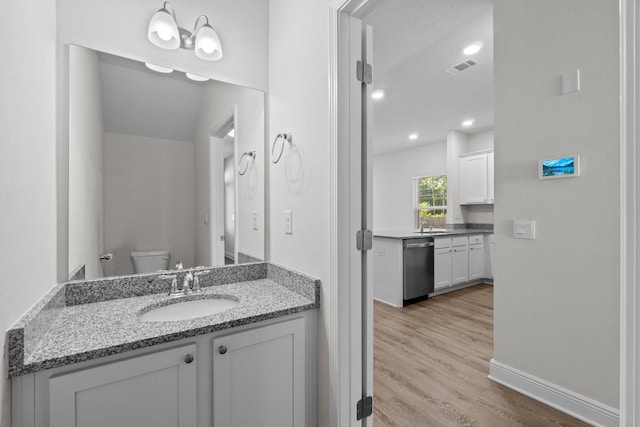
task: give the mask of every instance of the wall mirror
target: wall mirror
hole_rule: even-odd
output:
[[[159,261],[172,269],[178,260],[187,268],[264,260],[265,243],[264,230],[265,199],[264,158],[265,133],[264,114],[265,98],[263,92],[213,80],[193,81],[182,70],[165,73],[151,70],[143,63],[77,46],[69,46],[68,67],[69,180],[68,269],[70,278],[114,276],[155,271]],[[141,262],[134,269],[135,259]]]

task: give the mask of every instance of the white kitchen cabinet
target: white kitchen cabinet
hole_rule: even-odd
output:
[[[489,204],[494,203],[494,197],[493,156],[493,152],[485,153],[460,156],[460,204]]]
[[[468,268],[468,249],[467,236],[461,236],[457,237],[434,238],[434,289],[436,290],[457,284],[469,281]]]
[[[304,319],[295,319],[289,321],[213,339],[213,405],[214,427],[243,426],[284,427],[305,426],[305,370]]]
[[[494,173],[495,169],[494,164],[494,153],[492,152],[487,154],[487,185],[488,199],[488,203],[493,204],[495,198],[494,193],[495,187],[494,182]]]
[[[196,415],[197,392],[196,369],[197,363],[195,359],[196,345],[192,344],[89,368],[52,377],[49,381],[49,426],[54,427],[93,427],[122,426],[151,427],[195,427],[197,422]]]
[[[484,238],[480,235],[473,236],[469,236],[469,246],[468,261],[469,275],[468,279],[471,280],[481,279],[485,277],[485,261]]]
[[[468,239],[466,235],[462,237],[456,237],[452,238],[452,285],[468,282],[469,278],[468,265],[469,265],[468,252]]]
[[[441,241],[441,245],[446,243],[446,246],[436,247],[434,250],[434,289],[437,290],[453,285],[451,280],[452,274],[451,253],[450,238],[445,238],[443,239],[436,239],[435,242]]]

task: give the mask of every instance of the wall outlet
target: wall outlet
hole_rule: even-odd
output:
[[[253,211],[252,216],[252,226],[253,230],[257,231],[258,229],[258,213],[257,211]]]
[[[292,233],[292,211],[290,210],[285,210],[284,213],[284,228],[285,234],[287,234],[291,235]]]

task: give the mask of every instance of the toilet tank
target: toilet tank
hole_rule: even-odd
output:
[[[167,250],[153,250],[149,251],[137,251],[131,252],[131,259],[135,274],[136,273],[148,273],[160,270],[167,270],[169,266],[170,252]]]

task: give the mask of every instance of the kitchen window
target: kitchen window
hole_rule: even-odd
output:
[[[416,228],[420,228],[420,224],[424,223],[426,227],[442,228],[446,227],[447,197],[447,175],[438,175],[436,176],[424,176],[414,178],[414,207]]]

